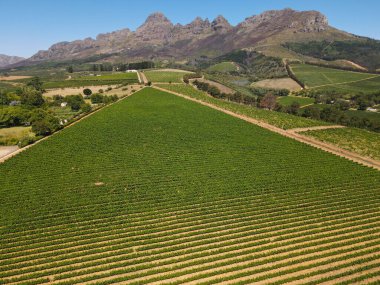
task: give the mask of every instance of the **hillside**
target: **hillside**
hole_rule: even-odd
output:
[[[232,26],[223,16],[219,16],[211,22],[207,19],[197,18],[187,25],[174,24],[161,13],[155,13],[149,16],[143,24],[134,31],[125,29],[105,34],[100,34],[94,39],[88,38],[71,42],[63,42],[55,44],[45,51],[40,51],[22,64],[29,64],[46,61],[58,61],[76,59],[81,59],[96,55],[101,55],[109,60],[130,59],[180,59],[201,56],[214,57],[237,49],[250,48],[257,46],[279,44],[291,41],[320,40],[330,40],[338,38],[342,40],[354,39],[354,36],[335,29],[329,25],[326,16],[316,11],[295,11],[290,9],[266,11],[259,15],[249,17],[236,26]]]
[[[25,60],[25,58],[16,56],[10,56],[2,54],[0,54],[0,68],[5,67],[9,65],[17,63],[21,61]]]

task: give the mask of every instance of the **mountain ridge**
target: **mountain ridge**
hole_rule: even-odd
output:
[[[281,42],[286,42],[286,39],[301,40],[308,38],[326,40],[332,39],[332,34],[346,40],[353,39],[354,35],[335,29],[329,25],[327,17],[318,11],[296,11],[288,8],[283,10],[271,10],[247,18],[233,27],[221,14],[212,21],[198,17],[188,24],[173,24],[162,12],[156,12],[148,16],[144,23],[134,31],[127,28],[112,32],[97,35],[95,39],[91,38],[69,42],[60,42],[53,45],[47,50],[42,50],[23,62],[24,64],[47,61],[54,61],[80,59],[95,55],[120,54],[129,59],[154,59],[161,58],[165,59],[188,58],[204,55],[216,56],[236,49],[251,48],[275,38],[279,38]]]
[[[0,68],[5,67],[12,64],[15,64],[21,61],[25,60],[25,58],[17,56],[11,56],[3,54],[0,54]]]

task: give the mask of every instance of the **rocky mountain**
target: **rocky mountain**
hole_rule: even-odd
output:
[[[189,58],[202,55],[215,56],[237,49],[252,48],[259,46],[284,43],[288,41],[323,40],[338,39],[342,40],[353,39],[353,35],[340,31],[329,26],[327,18],[318,11],[296,11],[289,9],[269,11],[247,18],[236,26],[232,26],[223,16],[219,16],[211,22],[207,19],[197,18],[187,25],[174,24],[161,13],[155,13],[149,16],[143,24],[134,31],[127,29],[99,35],[94,39],[90,38],[69,42],[63,42],[55,44],[45,51],[40,51],[24,62],[25,64],[50,60],[54,61],[80,59],[96,55],[107,55],[111,56],[120,55],[129,60],[146,59],[164,59]]]
[[[3,67],[5,67],[9,65],[17,63],[21,61],[25,60],[25,58],[15,56],[11,56],[0,54],[0,68]]]

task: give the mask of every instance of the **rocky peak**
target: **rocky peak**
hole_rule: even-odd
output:
[[[165,39],[169,36],[172,29],[174,27],[170,20],[165,17],[162,13],[157,12],[152,14],[146,19],[146,20],[143,25],[142,25],[136,30],[136,34],[137,36],[142,38],[146,41],[155,40],[160,40]]]
[[[211,26],[214,31],[221,32],[223,33],[228,31],[233,28],[232,27],[230,24],[223,16],[220,15],[212,21]]]
[[[299,12],[288,8],[281,10],[272,10],[264,12],[264,13],[247,18],[238,26],[246,29],[254,29],[260,26],[265,25],[274,28],[289,28],[301,32],[315,32],[324,31],[328,26],[328,22],[326,16],[316,11],[309,11]]]

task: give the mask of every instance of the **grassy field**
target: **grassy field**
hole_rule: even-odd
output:
[[[276,79],[267,79],[252,83],[252,87],[266,88],[271,89],[287,89],[291,91],[299,91],[301,90],[301,86],[291,78],[280,78]]]
[[[203,283],[283,283],[294,281],[313,283],[344,280],[353,283],[371,278],[379,267],[379,235],[380,219],[379,172],[302,144],[196,103],[148,88],[93,115],[79,123],[53,136],[0,165],[0,257],[0,283],[25,284],[109,284],[118,282],[132,284],[162,283],[181,284],[186,282]]]
[[[301,107],[312,104],[316,101],[314,100],[316,99],[307,97],[288,96],[281,96],[283,97],[278,97],[277,100],[278,103],[284,106],[289,106],[294,102],[295,102],[299,103]]]
[[[227,72],[238,71],[239,69],[239,68],[235,63],[231,62],[222,62],[217,64],[216,64],[209,67],[208,70],[212,72],[220,72],[224,73]]]
[[[149,70],[151,71],[146,71],[144,72],[148,80],[148,81],[155,82],[162,82],[167,83],[171,82],[176,83],[181,83],[186,72],[180,71],[179,72],[171,71]]]
[[[15,145],[23,138],[28,137],[33,137],[34,135],[32,131],[31,132],[31,127],[13,127],[9,128],[0,128],[0,145],[8,146]]]
[[[380,86],[380,75],[348,71],[335,69],[303,64],[292,64],[291,67],[298,78],[305,83],[308,88],[334,88],[343,89],[347,91],[373,92],[379,90]]]
[[[44,83],[43,87],[46,89],[60,88],[73,87],[94,86],[109,85],[124,84],[126,83],[131,84],[138,83],[138,78],[136,73],[116,73],[114,74],[107,74],[99,76],[87,76],[73,77],[72,79],[59,81],[49,81]]]
[[[350,128],[344,128],[340,129],[330,129],[326,130],[312,131],[302,133],[326,142],[334,144],[340,147],[360,154],[375,159],[380,160],[380,134],[378,133],[367,131],[362,129]]]
[[[172,91],[180,93],[203,101],[211,103],[236,113],[244,115],[270,124],[280,128],[285,129],[308,127],[324,125],[330,124],[322,121],[317,121],[280,112],[270,111],[236,103],[217,99],[212,97],[201,91],[197,90],[192,87],[188,85],[180,85],[160,84],[158,86],[166,89]]]

